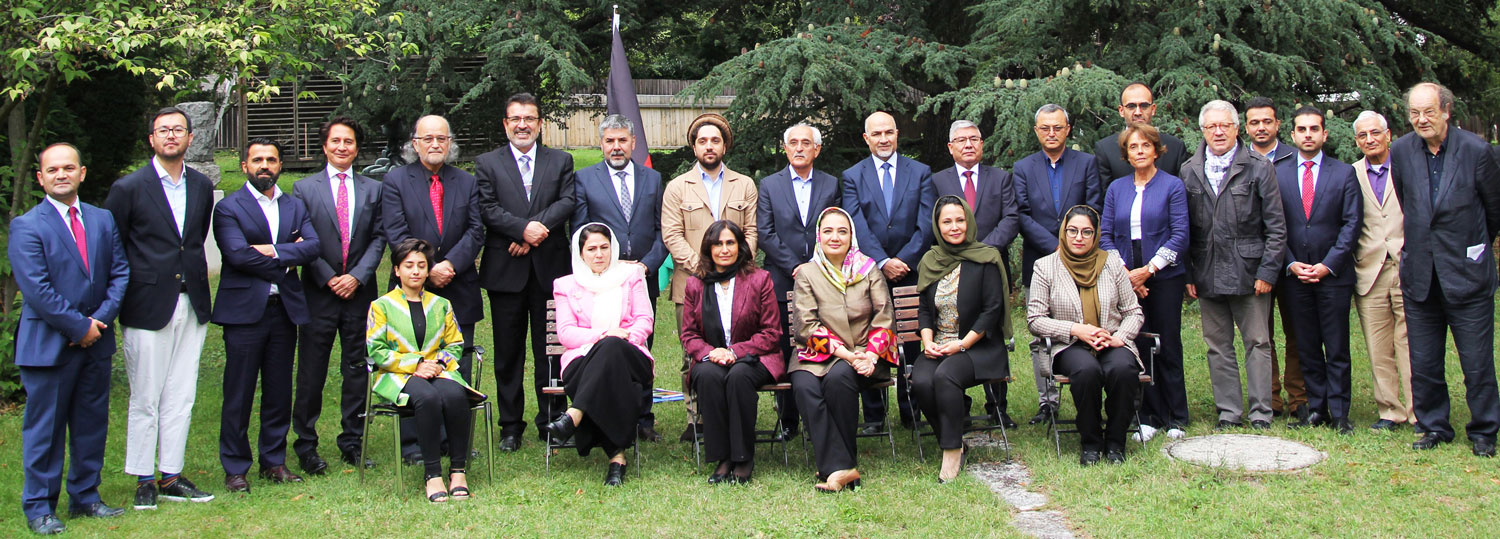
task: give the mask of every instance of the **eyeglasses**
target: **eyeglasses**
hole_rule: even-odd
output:
[[[426,145],[430,145],[435,143],[442,144],[446,144],[454,138],[446,135],[439,136],[429,135],[420,138],[414,137],[413,140]]]
[[[1047,134],[1052,133],[1062,133],[1069,127],[1065,125],[1053,125],[1051,126],[1035,126],[1034,129],[1039,133]]]
[[[540,118],[535,116],[510,116],[505,118],[506,121],[511,123],[532,124],[539,123]]]
[[[1134,111],[1147,109],[1155,105],[1151,102],[1137,102],[1133,103],[1127,103],[1122,105],[1123,108]]]
[[[1357,140],[1369,140],[1377,138],[1385,133],[1385,130],[1377,129],[1356,133],[1355,136]]]
[[[164,137],[171,136],[181,137],[186,135],[189,132],[187,128],[180,126],[170,128],[166,127],[157,128],[152,131],[156,136]]]
[[[1237,124],[1225,122],[1221,123],[1210,124],[1202,126],[1202,130],[1207,133],[1218,131],[1231,132],[1237,130]]]
[[[1090,239],[1096,236],[1096,230],[1092,228],[1082,229],[1071,227],[1065,228],[1065,234],[1070,237],[1081,237],[1085,239]]]
[[[1442,112],[1437,110],[1410,110],[1408,115],[1411,120],[1415,120],[1420,118],[1424,118],[1432,120],[1436,120]]]
[[[961,146],[965,144],[972,143],[977,145],[982,144],[983,140],[981,136],[970,136],[968,137],[961,137],[950,140],[950,143]]]

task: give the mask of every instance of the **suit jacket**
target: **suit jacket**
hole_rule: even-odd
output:
[[[1298,149],[1294,146],[1278,140],[1277,146],[1270,155],[1265,156],[1273,165],[1278,166],[1283,162],[1291,158],[1293,155],[1298,153]],[[1252,151],[1255,151],[1252,146]]]
[[[575,176],[572,155],[537,144],[531,195],[528,199],[516,159],[508,143],[476,158],[475,163],[482,220],[488,232],[480,268],[480,282],[487,291],[519,292],[528,281],[528,274],[534,270],[542,283],[547,284],[571,271],[566,223],[573,216]],[[507,249],[511,243],[524,243],[523,232],[529,221],[538,221],[549,230],[548,237],[521,257],[512,256]]]
[[[1282,259],[1286,241],[1286,221],[1275,171],[1270,161],[1247,147],[1238,147],[1218,193],[1214,192],[1205,174],[1206,146],[1200,146],[1200,150],[1183,165],[1181,178],[1187,193],[1190,224],[1187,281],[1196,286],[1199,297],[1253,294],[1256,279],[1275,284],[1284,270]]]
[[[897,258],[912,268],[911,274],[914,280],[916,265],[934,239],[931,230],[931,213],[937,197],[936,189],[931,180],[931,171],[927,165],[897,154],[894,180],[893,209],[886,209],[879,172],[872,157],[863,159],[842,173],[842,207],[852,215],[861,251],[879,263],[889,258]]]
[[[1189,244],[1189,223],[1186,191],[1180,179],[1158,169],[1157,173],[1146,185],[1142,192],[1141,229],[1141,255],[1144,260],[1132,261],[1127,266],[1141,267],[1157,256],[1161,256],[1169,262],[1168,266],[1159,268],[1154,278],[1174,278],[1185,273],[1186,252]],[[1101,216],[1099,243],[1101,249],[1113,251],[1123,259],[1132,254],[1131,213],[1136,195],[1133,178],[1129,181],[1116,182],[1109,186]]]
[[[1360,295],[1368,294],[1372,288],[1386,259],[1401,260],[1401,252],[1404,241],[1403,221],[1404,217],[1392,175],[1388,170],[1382,198],[1377,200],[1368,176],[1366,159],[1361,159],[1352,164],[1362,196],[1363,211],[1362,216],[1363,220],[1355,254],[1356,293]],[[1386,166],[1391,165],[1388,155]]]
[[[868,277],[840,291],[826,278],[817,264],[810,262],[799,267],[795,277],[794,308],[790,323],[798,349],[805,349],[810,339],[818,329],[825,329],[842,342],[850,351],[861,352],[867,350],[871,331],[882,328],[895,332],[894,305],[889,288],[881,271],[871,271]],[[797,354],[792,354],[788,371],[807,371],[819,377],[823,376],[840,359],[832,358],[822,362],[802,362]],[[883,379],[889,377],[889,369],[877,368],[870,378]]]
[[[1044,152],[1037,152],[1018,161],[1013,168],[1014,185],[1018,209],[1020,233],[1023,240],[1023,280],[1029,283],[1035,260],[1054,252],[1057,248],[1061,213],[1075,205],[1087,205],[1097,210],[1103,207],[1103,195],[1095,156],[1066,148],[1059,162],[1062,169],[1061,204],[1054,203],[1047,171],[1051,170],[1051,162]]]
[[[219,325],[252,324],[261,321],[272,284],[277,286],[282,305],[292,322],[297,325],[307,324],[309,318],[307,304],[295,266],[310,263],[319,256],[321,246],[318,235],[301,200],[283,193],[275,202],[279,215],[278,230],[272,233],[266,216],[255,197],[253,189],[247,182],[243,188],[227,195],[215,206],[213,222],[215,240],[222,254],[223,263],[216,303],[210,320]],[[272,244],[276,252],[275,258],[265,256],[250,246],[258,244]]]
[[[572,361],[587,354],[607,329],[596,327],[591,317],[593,304],[596,294],[580,285],[571,274],[556,279],[552,292],[556,308],[556,325],[559,342],[565,349],[561,356],[559,373],[564,372]],[[647,286],[642,273],[632,272],[622,285],[625,291],[620,320],[615,321],[618,327],[629,333],[628,341],[649,359],[655,361],[646,344],[654,329],[654,309],[647,295]]]
[[[206,323],[210,317],[211,305],[207,265],[203,245],[209,230],[213,206],[214,183],[200,172],[184,166],[182,180],[186,185],[186,204],[183,231],[179,233],[163,188],[153,165],[149,163],[144,167],[118,180],[111,187],[104,206],[113,214],[132,271],[119,318],[122,325],[148,330],[164,329],[170,320],[179,295],[185,286],[191,304],[199,321]]]
[[[673,259],[674,267],[671,278],[672,302],[682,304],[688,281],[698,269],[700,248],[707,229],[716,219],[710,209],[707,192],[702,183],[699,168],[695,167],[673,179],[663,191],[660,232],[665,246]],[[719,219],[731,220],[741,226],[752,252],[758,247],[758,226],[756,220],[758,198],[757,187],[749,177],[731,170],[722,164],[723,183],[721,187]]]
[[[640,262],[647,267],[647,274],[654,276],[667,257],[666,247],[663,243],[660,228],[660,215],[662,199],[662,181],[660,173],[631,161],[634,183],[631,190],[632,200],[631,220],[627,223],[621,210],[613,172],[604,161],[578,171],[574,194],[575,203],[571,226],[574,231],[591,222],[598,222],[606,225],[618,236],[617,241],[621,248],[620,259]]]
[[[347,274],[354,276],[360,283],[349,301],[360,304],[368,304],[378,296],[374,275],[382,261],[385,245],[380,217],[382,183],[350,171],[353,176],[354,191],[349,202],[353,225],[350,231],[350,244],[346,267],[342,251],[333,186],[326,167],[318,172],[294,183],[293,195],[303,202],[314,229],[321,239],[319,256],[311,261],[302,271],[303,287],[310,312],[321,313],[336,311],[344,300],[332,292],[327,283],[336,276]]]
[[[1441,275],[1443,292],[1447,301],[1460,301],[1493,294],[1496,288],[1496,265],[1490,245],[1500,230],[1500,171],[1492,159],[1490,146],[1474,133],[1451,127],[1443,144],[1444,164],[1435,203],[1428,178],[1426,141],[1414,132],[1400,137],[1391,147],[1392,178],[1399,186],[1404,217],[1404,241],[1400,275],[1403,293],[1409,300],[1426,301],[1435,276]]]
[[[1053,358],[1078,340],[1071,334],[1073,325],[1084,323],[1081,298],[1076,282],[1058,254],[1054,253],[1037,261],[1032,286],[1028,294],[1027,312],[1028,328],[1037,339],[1050,338],[1049,358]],[[1143,324],[1144,315],[1131,286],[1123,260],[1113,253],[1109,253],[1105,268],[1096,282],[1099,310],[1099,327],[1124,341],[1124,347],[1135,355],[1139,366],[1144,369],[1134,340]],[[1052,371],[1050,360],[1044,375],[1050,376]]]
[[[1303,161],[1300,157],[1286,159],[1276,166],[1279,188],[1286,217],[1287,232],[1285,266],[1294,261],[1309,264],[1323,263],[1332,273],[1318,282],[1325,285],[1354,286],[1353,256],[1360,233],[1363,209],[1363,198],[1352,167],[1324,153],[1315,183],[1311,218],[1303,212],[1300,187]],[[1282,278],[1296,279],[1288,274]]]
[[[15,363],[22,367],[54,367],[82,358],[108,359],[116,352],[115,319],[121,310],[129,279],[129,264],[114,219],[109,211],[81,202],[77,204],[85,230],[89,263],[86,270],[71,232],[51,203],[44,201],[11,222],[7,252],[23,301],[21,318],[15,337]],[[96,342],[86,349],[68,344],[81,341],[91,328],[90,317],[107,325]]]
[[[445,165],[438,171],[444,187],[444,205],[443,226],[439,234],[429,195],[431,173],[420,163],[414,163],[388,171],[383,181],[381,196],[381,220],[383,224],[383,235],[391,248],[408,238],[420,238],[434,244],[437,254],[432,264],[450,260],[456,272],[453,281],[441,288],[428,286],[428,290],[451,301],[458,324],[473,324],[483,318],[482,302],[475,262],[485,242],[485,227],[481,220],[478,193],[475,177],[455,167]],[[392,277],[391,289],[399,286]]]
[[[779,380],[785,371],[785,359],[781,356],[780,343],[783,337],[780,309],[776,300],[774,288],[766,271],[758,268],[735,277],[730,333],[731,337],[728,347],[739,357],[754,356],[769,372],[774,379]],[[685,287],[685,301],[682,312],[683,323],[681,330],[682,347],[685,354],[693,363],[706,356],[714,347],[707,342],[704,336],[702,305],[704,293],[714,293],[705,289],[704,281],[693,276]]]
[[[770,274],[779,298],[784,298],[793,286],[793,273],[798,266],[811,260],[817,245],[817,218],[826,208],[839,206],[841,191],[838,178],[814,168],[806,224],[802,221],[792,184],[791,167],[785,167],[776,173],[761,179],[757,205],[757,216],[759,247],[765,254],[765,268]]]
[[[471,405],[482,401],[487,397],[473,388],[459,371],[460,358],[466,345],[460,328],[450,301],[430,292],[425,292],[421,300],[425,316],[425,335],[419,340],[414,333],[411,311],[402,290],[397,288],[379,297],[371,304],[367,320],[367,351],[371,366],[376,376],[371,392],[375,403],[391,403],[405,407],[409,395],[401,392],[422,360],[433,361],[444,367],[436,377],[456,381],[465,388],[465,395]]]
[[[983,333],[983,337],[966,351],[972,359],[976,378],[980,380],[1000,379],[1010,375],[1007,341],[1012,335],[1009,313],[1006,303],[1009,287],[998,265],[962,261],[960,267],[957,302],[958,320],[958,334],[960,339],[970,331]],[[936,283],[921,291],[918,312],[919,329],[931,329],[936,332],[937,311],[935,301]]]
[[[1094,155],[1098,161],[1099,184],[1106,189],[1113,181],[1135,173],[1133,166],[1125,160],[1119,145],[1119,136],[1122,131],[1118,130],[1096,142],[1094,149]],[[1181,138],[1160,130],[1162,142],[1166,147],[1166,151],[1157,157],[1156,164],[1157,168],[1175,176],[1181,177],[1181,168],[1190,156]]]
[[[996,248],[1003,254],[1009,253],[1009,244],[1017,237],[1020,225],[1017,199],[1011,174],[1003,169],[980,164],[976,187],[976,207],[972,209],[978,228],[980,241]],[[938,197],[949,195],[964,198],[962,179],[954,165],[935,172],[931,177]]]

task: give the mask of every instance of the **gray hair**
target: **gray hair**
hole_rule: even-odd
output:
[[[1435,82],[1421,82],[1408,89],[1403,96],[1403,102],[1409,105],[1411,94],[1417,89],[1425,86],[1430,87],[1437,91],[1439,96],[1439,110],[1442,112],[1452,112],[1453,105],[1455,101],[1454,93],[1450,89],[1443,85]]]
[[[1034,122],[1039,121],[1039,116],[1045,113],[1063,112],[1065,119],[1065,123],[1071,125],[1070,115],[1063,106],[1053,103],[1049,103],[1040,107],[1036,112],[1034,116]]]
[[[804,122],[800,122],[784,130],[783,135],[783,145],[789,143],[790,139],[790,134],[793,129],[800,127],[806,127],[810,129],[812,133],[812,139],[815,146],[822,146],[822,136],[820,130],[816,127]]]
[[[1201,109],[1198,117],[1198,121],[1200,128],[1206,125],[1206,115],[1211,111],[1219,111],[1228,112],[1232,121],[1237,128],[1240,125],[1239,114],[1234,105],[1224,100],[1214,100],[1205,104]]]
[[[418,163],[420,160],[412,141],[408,140],[403,145],[401,149],[401,156],[406,163]],[[461,151],[460,146],[455,138],[450,142],[448,152],[444,159],[444,164],[453,164],[459,159]]]
[[[963,119],[952,122],[950,126],[948,134],[949,141],[953,139],[955,134],[958,130],[972,127],[979,131],[979,127],[974,122],[967,120],[961,120]]]
[[[623,129],[633,135],[634,123],[628,118],[619,114],[610,114],[604,118],[599,127],[601,138],[604,134],[604,131],[612,129]]]
[[[1383,115],[1372,110],[1363,110],[1356,118],[1352,125],[1356,126],[1361,122],[1372,118],[1376,120],[1381,129],[1387,129],[1389,128],[1387,120]]]

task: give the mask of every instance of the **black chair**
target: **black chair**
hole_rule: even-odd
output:
[[[1154,384],[1154,356],[1161,346],[1159,334],[1148,332],[1139,332],[1138,338],[1151,339],[1152,343],[1143,354],[1142,360],[1145,370],[1137,376],[1141,386]],[[1061,457],[1060,435],[1065,433],[1077,434],[1076,419],[1059,419],[1059,410],[1054,410],[1048,415],[1049,431],[1053,438],[1057,457]],[[1132,424],[1127,433],[1140,433],[1140,408],[1142,393],[1138,388],[1134,397],[1135,403],[1135,411]],[[1059,403],[1070,380],[1067,376],[1053,373],[1049,382],[1056,386],[1059,394]],[[1044,350],[1051,350],[1051,338],[1044,338]],[[1147,445],[1145,440],[1141,438],[1140,442],[1143,448]],[[1049,354],[1048,360],[1053,359]],[[1048,370],[1052,371],[1050,364]]]

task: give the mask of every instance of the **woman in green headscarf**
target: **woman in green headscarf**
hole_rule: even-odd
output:
[[[919,324],[924,354],[913,361],[911,389],[922,412],[933,427],[944,456],[938,477],[940,482],[951,481],[961,472],[964,454],[962,441],[963,423],[968,414],[963,391],[986,380],[1009,377],[1008,352],[1004,342],[1011,334],[1007,303],[1007,281],[998,250],[977,241],[972,211],[961,198],[949,195],[937,199],[933,211],[936,242],[918,264]]]

